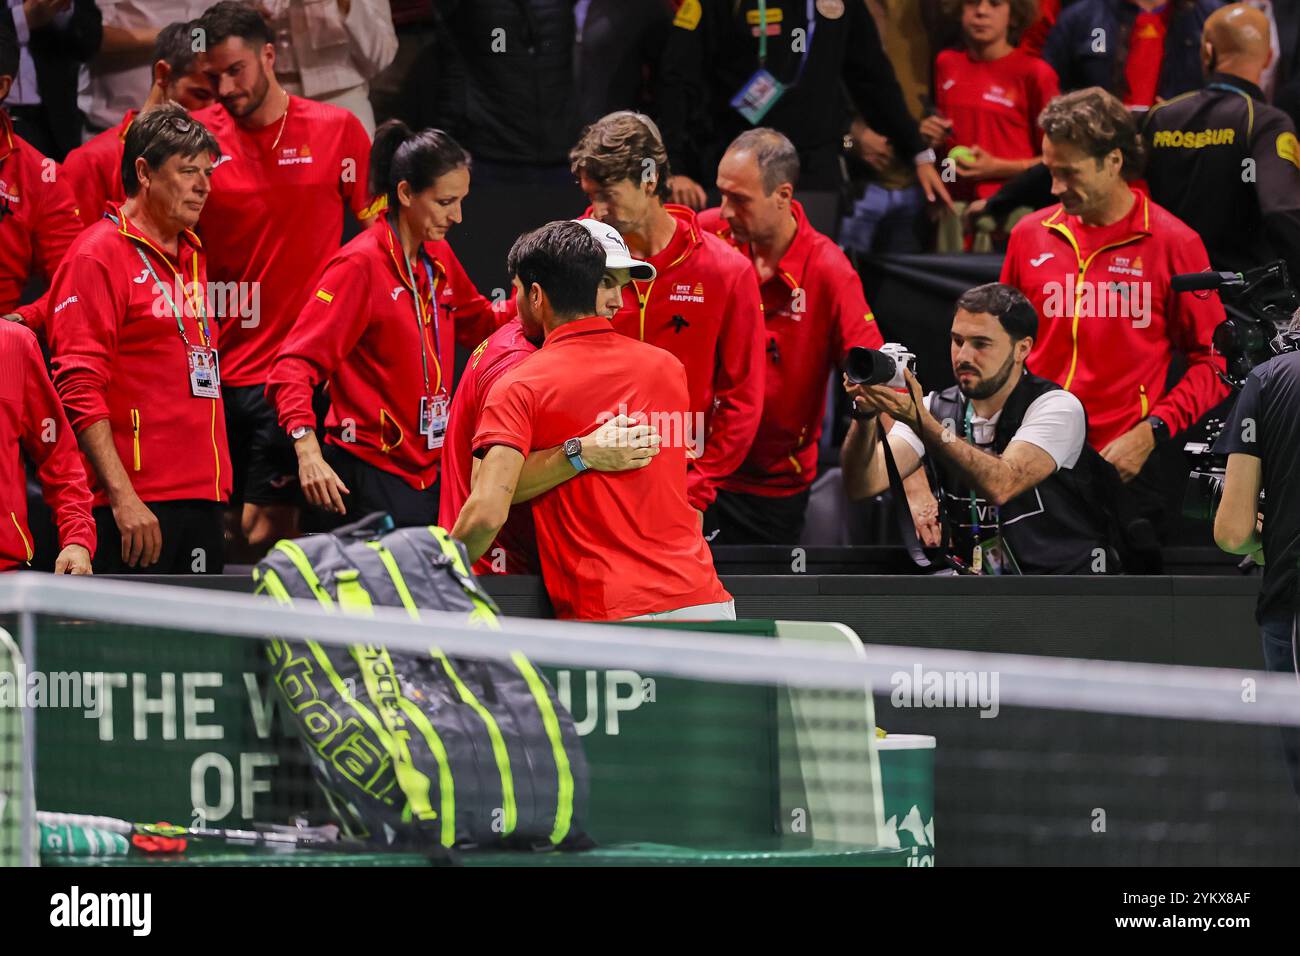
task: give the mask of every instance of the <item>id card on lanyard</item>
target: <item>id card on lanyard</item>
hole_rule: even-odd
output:
[[[420,401],[417,420],[419,434],[425,438],[427,451],[439,449],[444,445],[449,415],[450,395],[442,383],[442,367],[439,355],[439,311],[432,267],[426,255],[423,263],[429,285],[434,358],[438,371],[438,380],[435,387],[430,387],[424,313],[417,284],[408,258],[407,264],[412,293],[416,306],[417,328],[420,343],[424,388]]]
[[[788,84],[782,82],[766,69],[768,31],[767,5],[766,0],[758,0],[759,25],[759,68],[730,101],[730,105],[735,109],[752,125],[758,125],[786,91],[799,83],[806,66],[816,24],[816,15],[814,0],[807,0],[807,27],[802,42],[799,65],[793,80]]]

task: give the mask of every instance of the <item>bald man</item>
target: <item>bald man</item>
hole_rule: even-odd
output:
[[[1200,233],[1215,270],[1239,271],[1283,257],[1294,281],[1300,282],[1300,148],[1292,119],[1267,103],[1261,88],[1261,76],[1271,62],[1270,23],[1266,15],[1244,3],[1234,3],[1217,9],[1205,22],[1200,51],[1206,87],[1157,105],[1150,110],[1142,132],[1150,154],[1146,176],[1152,198]]]

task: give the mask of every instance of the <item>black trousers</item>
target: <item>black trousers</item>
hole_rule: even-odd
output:
[[[322,451],[325,460],[350,490],[351,494],[342,496],[346,514],[340,516],[309,505],[303,512],[302,526],[305,533],[325,532],[358,520],[373,512],[386,512],[391,516],[396,527],[424,526],[437,523],[440,492],[438,483],[422,491],[413,488],[398,476],[373,466],[333,443],[325,443]]]
[[[93,508],[98,540],[93,569],[96,574],[220,574],[224,566],[224,506],[218,502],[194,500],[145,502],[157,518],[161,529],[162,545],[159,561],[153,565],[130,567],[122,558],[120,533],[109,506]]]
[[[804,526],[810,491],[806,489],[788,497],[767,497],[719,490],[714,503],[705,514],[704,531],[711,542],[718,545],[761,544],[794,545],[798,543]]]

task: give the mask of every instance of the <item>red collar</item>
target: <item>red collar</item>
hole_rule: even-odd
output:
[[[543,347],[551,346],[567,338],[580,335],[615,331],[609,319],[599,316],[591,316],[572,321],[563,325],[546,335]]]
[[[0,162],[2,162],[18,149],[21,141],[14,133],[11,119],[5,110],[0,109]]]
[[[1132,189],[1135,201],[1129,213],[1122,222],[1126,227],[1117,229],[1118,223],[1104,228],[1110,229],[1114,228],[1117,234],[1123,234],[1129,237],[1126,241],[1151,234],[1150,221],[1150,200],[1147,193]],[[1061,233],[1067,237],[1071,243],[1077,245],[1075,237],[1090,227],[1085,226],[1079,218],[1065,213],[1063,206],[1057,205],[1048,216],[1041,220],[1041,224],[1051,230]]]
[[[370,227],[371,231],[376,234],[376,240],[382,249],[386,249],[388,253],[388,260],[395,274],[405,287],[410,288],[410,278],[402,263],[401,246],[394,229],[389,223],[387,214],[378,218]],[[445,278],[446,272],[445,268],[429,248],[428,242],[421,244],[420,252],[430,263],[433,269],[435,288],[439,278]],[[415,280],[418,287],[421,269],[416,272]],[[430,288],[428,294],[432,296],[435,290]]]
[[[107,206],[118,219],[118,232],[125,237],[145,246],[156,254],[165,262],[174,267],[172,257],[141,232],[128,218],[122,210],[123,203],[110,202]],[[201,240],[192,230],[186,229],[181,232],[178,238],[178,254],[176,261],[183,262],[188,255],[197,253],[202,250]]]
[[[791,243],[779,262],[773,279],[780,279],[792,289],[802,288],[806,270],[813,248],[814,240],[818,234],[808,220],[801,203],[792,199],[791,210],[796,222],[796,231]],[[717,231],[717,235],[753,261],[753,253],[751,245],[737,242],[733,235],[730,227],[724,223],[723,227]]]

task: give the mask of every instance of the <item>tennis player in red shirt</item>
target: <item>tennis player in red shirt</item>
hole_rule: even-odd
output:
[[[611,474],[579,468],[583,473],[533,500],[541,571],[558,618],[600,620],[669,616],[702,620],[735,618],[734,602],[720,583],[687,496],[684,422],[691,414],[685,372],[680,362],[663,350],[615,333],[610,320],[592,314],[606,258],[602,248],[579,223],[556,221],[518,239],[508,257],[520,314],[534,317],[546,332],[544,347],[497,382],[490,395],[473,445],[480,461],[471,493],[451,533],[466,545],[472,560],[482,556],[504,523],[528,452],[564,444],[566,454],[579,458],[579,436],[624,410],[655,425],[664,441],[642,467]]]
[[[98,134],[82,145],[69,152],[62,165],[62,175],[70,184],[76,198],[78,215],[85,227],[102,218],[107,202],[121,203],[125,198],[122,191],[121,162],[126,132],[139,113],[166,102],[173,102],[192,112],[211,106],[214,97],[208,82],[199,70],[190,21],[179,21],[164,27],[156,38],[153,55],[153,82],[148,96],[139,110],[129,110],[119,125]]]
[[[961,7],[962,49],[942,50],[936,57],[933,85],[937,115],[926,116],[919,129],[929,145],[945,154],[954,147],[965,147],[968,152],[953,155],[951,168],[957,179],[951,190],[953,198],[968,201],[990,197],[1004,182],[1040,162],[1041,131],[1036,127],[1036,117],[1059,89],[1056,73],[1045,61],[1013,46],[1022,32],[1032,24],[1037,9],[1034,0],[964,0]]]
[[[375,511],[388,512],[398,527],[438,523],[439,467],[447,434],[457,342],[470,348],[495,329],[500,314],[475,290],[445,238],[461,218],[461,204],[470,187],[469,155],[440,129],[414,133],[402,122],[391,119],[377,130],[370,166],[374,191],[388,196],[388,212],[335,255],[279,352],[268,379],[267,394],[278,411],[279,424],[294,442],[303,494],[317,510],[304,517],[304,528],[320,531]],[[317,439],[312,390],[327,380],[329,400],[324,451]]]
[[[748,261],[726,243],[701,229],[692,209],[665,203],[671,173],[659,130],[649,118],[633,112],[615,112],[590,125],[570,154],[571,168],[592,204],[586,214],[617,228],[633,255],[654,265],[657,277],[647,282],[633,281],[624,291],[624,306],[611,322],[618,332],[668,350],[685,366],[689,388],[693,438],[689,461],[688,490],[692,506],[703,513],[714,500],[719,484],[742,464],[756,435],[762,408],[764,328],[758,287]]]
[[[705,530],[717,544],[797,544],[804,522],[810,488],[817,473],[818,446],[825,410],[828,377],[854,346],[879,348],[884,342],[864,296],[860,277],[835,242],[814,230],[792,193],[799,174],[798,153],[791,141],[778,131],[760,128],[745,132],[730,144],[720,163],[717,176],[722,206],[699,213],[700,227],[730,243],[750,260],[762,297],[765,332],[765,398],[758,433],[740,468],[721,481],[717,498],[705,517]]]
[[[24,306],[18,304],[28,280],[34,273],[50,279],[81,227],[70,188],[57,173],[57,165],[16,134],[9,115],[0,108],[0,318],[19,321],[38,331],[43,327],[48,306],[46,296]],[[19,66],[19,47],[11,24],[0,16],[0,105],[6,100]]]
[[[536,574],[538,569],[536,540],[530,499],[579,474],[580,464],[597,471],[619,471],[638,466],[644,456],[638,449],[658,446],[658,433],[650,424],[638,424],[619,414],[582,437],[577,461],[571,461],[560,446],[528,454],[508,518],[489,549],[473,568],[479,574]],[[475,348],[452,402],[447,442],[444,447],[439,518],[447,528],[453,526],[470,493],[474,461],[473,442],[488,396],[497,380],[539,349],[545,333],[535,316],[519,314]],[[616,229],[594,219],[577,220],[595,238],[605,252],[606,270],[598,290],[595,314],[611,319],[622,306],[622,288],[634,278],[645,282],[655,277],[654,266],[633,258]]]
[[[95,572],[219,573],[224,562],[223,506],[230,492],[231,468],[224,427],[216,326],[210,320],[204,250],[194,230],[207,199],[217,144],[208,131],[176,104],[165,104],[141,115],[127,133],[123,174],[127,200],[78,236],[57,272],[51,288],[49,334],[54,382],[90,468],[99,546],[95,559]]]
[[[91,513],[91,496],[74,434],[46,370],[45,361],[35,335],[17,323],[0,321],[0,572],[29,564],[34,554],[33,536],[27,522],[27,486],[23,452],[35,463],[43,494],[53,511],[60,547],[55,566],[55,573],[90,574],[96,543],[95,528]]]
[[[228,306],[222,320],[222,366],[228,429],[236,467],[235,501],[242,504],[240,531],[254,553],[294,533],[300,499],[296,454],[264,392],[270,368],[293,323],[319,287],[319,278],[341,243],[345,205],[367,226],[374,217],[367,191],[370,140],[357,117],[339,107],[289,95],[274,77],[275,49],[268,26],[255,8],[227,0],[208,9],[194,26],[204,32],[208,50],[200,56],[200,67],[212,85],[219,104],[195,114],[213,133],[221,148],[202,225],[214,287],[233,292],[237,307]]]

